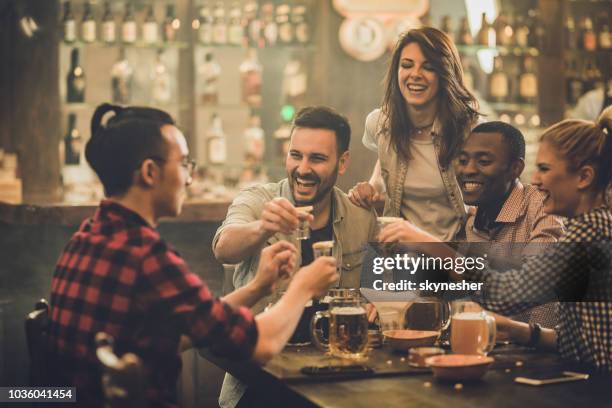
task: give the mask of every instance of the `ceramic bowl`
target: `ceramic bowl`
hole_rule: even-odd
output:
[[[407,353],[410,348],[417,347],[432,346],[440,335],[439,331],[404,330],[403,330],[387,330],[383,332],[384,340],[393,350]]]
[[[477,355],[451,354],[435,356],[426,359],[426,364],[431,367],[435,377],[444,380],[475,380],[481,378],[486,372],[494,360],[492,357]]]

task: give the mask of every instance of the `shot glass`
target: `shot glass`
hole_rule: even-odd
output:
[[[310,238],[310,226],[308,220],[300,220],[296,233],[298,240],[305,240]],[[308,214],[312,212],[313,206],[304,206],[302,207],[297,207],[296,210],[300,213],[304,214]]]
[[[334,242],[332,241],[319,241],[321,242],[316,242],[312,244],[313,253],[315,259],[322,256],[332,256]]]

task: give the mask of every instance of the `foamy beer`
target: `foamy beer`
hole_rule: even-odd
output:
[[[343,298],[338,298],[331,301],[329,311],[325,312],[317,312],[314,317],[311,324],[311,330],[312,338],[316,346],[324,350],[329,350],[332,355],[340,358],[357,359],[361,359],[365,357],[367,353],[368,337],[368,324],[366,311],[359,299]],[[321,330],[316,329],[318,320],[325,317],[329,317],[329,342],[327,345],[322,339]]]
[[[472,302],[457,301],[452,303],[451,333],[450,342],[453,353],[460,354],[474,354],[485,355],[491,351],[495,345],[496,333],[496,326],[495,319],[476,304]]]
[[[313,253],[315,259],[322,256],[332,256],[334,242],[332,241],[319,241],[321,242],[316,242],[312,244]]]
[[[298,226],[296,233],[298,240],[307,240],[310,236],[310,223],[306,220],[300,220]],[[295,207],[299,214],[308,214],[312,212],[314,206],[303,206],[301,207]]]

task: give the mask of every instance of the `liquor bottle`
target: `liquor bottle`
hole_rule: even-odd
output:
[[[142,35],[144,43],[149,44],[156,44],[159,40],[159,26],[157,21],[155,18],[153,6],[151,3],[148,7],[147,15],[143,24]]]
[[[261,118],[257,115],[252,115],[249,119],[248,127],[244,130],[245,156],[244,162],[254,165],[262,164],[265,150],[265,138],[264,131],[261,126]]]
[[[266,3],[262,6],[263,20],[264,27],[263,30],[263,34],[265,41],[265,46],[273,46],[277,44],[278,38],[278,26],[275,18],[274,17],[274,5],[271,3]]]
[[[202,85],[201,92],[201,102],[205,105],[218,103],[218,81],[221,74],[221,67],[214,58],[213,52],[206,52],[204,59],[204,63],[199,66],[197,70]]]
[[[225,163],[227,159],[227,149],[225,133],[224,134],[221,118],[214,112],[211,119],[211,126],[207,132],[207,137],[206,146],[208,163],[212,165],[221,165]]]
[[[75,47],[71,52],[71,64],[67,78],[67,103],[82,103],[85,99],[85,87],[86,85],[84,69],[79,64],[79,50]]]
[[[519,77],[519,91],[520,101],[531,104],[536,102],[538,87],[537,74],[535,70],[535,62],[532,57],[526,56],[523,62],[523,70]]]
[[[494,64],[494,69],[490,76],[489,91],[491,99],[497,102],[503,102],[507,99],[509,92],[509,84],[508,77],[503,68],[503,62],[502,58],[498,56],[499,57],[495,57]]]
[[[584,92],[584,84],[579,71],[578,66],[578,62],[576,59],[572,59],[567,62],[567,66],[565,74],[567,79],[566,89],[567,97],[567,102],[572,105],[576,103],[580,97]]]
[[[582,77],[586,87],[585,91],[590,90],[602,85],[603,80],[601,71],[597,65],[595,58],[590,58],[585,61]]]
[[[546,38],[545,33],[545,24],[542,22],[538,11],[534,9],[530,9],[528,12],[528,23],[530,27],[529,31],[528,44],[529,47],[540,48],[538,49],[546,48],[546,44],[544,43]]]
[[[570,50],[577,49],[578,47],[578,37],[575,25],[575,21],[573,17],[569,15],[566,20],[564,29],[565,33],[565,40],[566,48]]]
[[[582,49],[589,51],[595,51],[597,47],[597,36],[593,28],[593,23],[591,17],[586,17],[584,20],[584,30],[582,33]]]
[[[180,20],[175,15],[174,5],[169,4],[166,8],[166,16],[163,25],[163,33],[165,42],[173,42],[177,40],[179,31],[181,24]]]
[[[89,1],[85,2],[83,18],[81,26],[82,31],[81,36],[84,42],[91,43],[96,42],[96,23],[91,9],[91,5]]]
[[[151,75],[151,97],[155,104],[167,104],[171,101],[172,93],[171,79],[168,68],[164,63],[162,59],[162,50],[158,50],[156,60]]]
[[[228,40],[229,44],[238,46],[243,45],[244,41],[244,27],[242,21],[242,13],[238,3],[234,3],[229,13],[230,17],[230,22],[228,30]]]
[[[307,20],[306,13],[306,7],[303,5],[298,5],[293,8],[292,13],[292,21],[295,31],[295,36],[297,43],[302,44],[306,44],[310,42],[310,27]]]
[[[214,10],[213,37],[213,42],[218,45],[223,45],[227,44],[228,40],[228,29],[226,20],[225,15],[225,11],[224,6],[222,2],[217,2]]]
[[[263,45],[262,29],[263,25],[259,13],[259,7],[257,2],[253,0],[250,0],[245,3],[244,8],[244,14],[246,18],[247,23],[247,28],[248,44],[252,47],[262,47]]]
[[[474,76],[472,72],[472,66],[468,58],[462,58],[463,78],[463,83],[466,88],[471,92],[474,92],[475,88]]]
[[[610,25],[609,27],[607,12],[602,20],[602,23],[600,31],[598,36],[599,44],[600,49],[604,50],[608,50],[612,49],[612,35],[610,29]]]
[[[482,13],[481,24],[480,30],[477,35],[478,43],[480,45],[488,47],[495,47],[496,41],[496,34],[494,29],[488,22],[486,17],[486,13]]]
[[[441,19],[440,30],[447,34],[450,38],[453,38],[452,30],[453,32],[451,17],[448,15],[444,15]]]
[[[467,17],[462,17],[459,29],[457,35],[456,41],[458,45],[472,45],[474,41],[472,36]]]
[[[62,21],[63,29],[63,40],[67,43],[71,43],[76,41],[76,21],[72,13],[71,6],[71,2],[67,0],[64,4],[64,13]]]
[[[256,50],[251,48],[247,52],[247,57],[240,65],[239,69],[241,77],[242,100],[252,108],[257,108],[261,107],[262,99],[261,93],[262,73],[262,67],[257,58],[257,54]]]
[[[285,45],[288,45],[292,43],[294,38],[294,29],[289,17],[290,15],[290,6],[285,3],[279,5],[276,10],[276,20],[278,27],[278,36],[281,43]]]
[[[110,1],[106,1],[104,7],[104,13],[102,21],[102,39],[105,43],[110,44],[114,43],[116,40],[116,26],[113,14],[112,15]]]
[[[68,129],[63,141],[64,143],[64,159],[63,161],[64,165],[80,165],[80,156],[82,143],[82,139],[78,130],[76,126],[76,116],[74,113],[70,113],[68,117]]]
[[[530,29],[525,19],[522,15],[518,15],[516,20],[515,33],[514,37],[515,39],[515,44],[519,47],[524,48],[528,47],[529,43],[529,35]]]
[[[512,45],[514,31],[510,23],[509,18],[503,10],[499,14],[493,24],[493,26],[496,32],[496,44],[503,46],[508,46]]]
[[[137,39],[137,27],[136,22],[133,15],[131,2],[126,4],[125,13],[122,23],[122,41],[127,44],[133,44]]]
[[[111,81],[112,97],[113,103],[124,104],[128,104],[131,102],[132,92],[132,83],[134,70],[126,57],[126,53],[124,48],[121,48],[119,58],[111,68]]]
[[[213,20],[211,10],[209,6],[205,5],[200,8],[200,26],[198,30],[198,38],[200,43],[204,45],[211,45],[213,42]]]

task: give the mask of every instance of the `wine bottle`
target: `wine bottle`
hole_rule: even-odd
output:
[[[110,1],[106,1],[104,7],[104,13],[102,21],[102,39],[105,43],[110,44],[114,43],[116,40],[116,26],[114,17],[111,11]]]
[[[68,117],[68,129],[66,134],[64,138],[64,165],[80,165],[80,157],[82,141],[80,134],[76,126],[76,116],[74,113],[70,113]]]
[[[582,34],[582,45],[584,50],[591,51],[595,51],[597,47],[597,36],[593,28],[593,23],[591,17],[586,17],[584,21],[584,30]]]
[[[134,70],[133,68],[127,59],[125,49],[121,47],[119,58],[113,65],[111,69],[111,79],[112,97],[113,103],[124,104],[128,104],[131,102],[132,92],[132,85]]]
[[[176,41],[178,37],[178,33],[181,25],[180,20],[176,17],[174,7],[173,5],[167,5],[166,12],[166,17],[164,21],[163,31],[164,35],[164,42],[171,42]]]
[[[503,62],[502,58],[498,56],[499,57],[495,57],[494,64],[494,69],[490,77],[490,83],[489,90],[490,96],[494,101],[499,102],[505,102],[508,96],[509,92],[509,82],[508,77],[503,68]]]
[[[578,38],[576,30],[575,21],[572,16],[567,16],[565,23],[564,31],[565,39],[565,45],[567,49],[572,50],[578,48]]]
[[[131,3],[126,3],[125,13],[122,24],[122,41],[127,44],[131,44],[137,41],[137,27],[136,22],[133,15]]]
[[[535,62],[532,57],[526,56],[523,62],[523,70],[519,77],[519,92],[520,100],[525,103],[535,103],[536,101],[538,90],[538,86],[537,75],[535,69]]]
[[[474,41],[472,36],[467,17],[462,17],[459,29],[457,35],[456,41],[458,45],[472,45]]]
[[[212,165],[221,165],[225,163],[227,159],[227,150],[225,133],[224,133],[221,119],[215,112],[211,119],[211,126],[207,133],[207,155],[208,163]]]
[[[447,15],[445,15],[441,17],[440,30],[447,34],[450,38],[453,38],[452,30],[453,32],[451,16]]]
[[[248,105],[253,108],[257,108],[261,107],[262,99],[261,91],[262,75],[262,67],[257,58],[257,53],[255,49],[249,49],[247,52],[247,57],[240,65],[239,69],[241,76],[242,100]]]
[[[89,1],[85,2],[83,18],[81,27],[82,31],[82,35],[81,36],[84,42],[91,43],[95,42],[97,33],[96,22],[91,9],[91,5]]]
[[[200,8],[200,26],[198,30],[198,39],[201,44],[206,45],[211,45],[213,42],[213,20],[210,7],[208,5],[204,5],[204,6]]]
[[[247,26],[248,44],[253,47],[262,47],[263,45],[262,40],[263,42],[262,31],[263,26],[259,11],[259,7],[257,2],[253,0],[250,0],[245,3],[244,9],[244,13],[247,19]]]
[[[218,81],[221,74],[221,67],[214,58],[213,52],[206,52],[204,59],[204,63],[199,66],[197,70],[202,85],[201,96],[201,101],[203,105],[212,104],[218,104]]]
[[[608,50],[612,49],[612,36],[609,25],[608,20],[608,16],[606,12],[602,19],[602,23],[601,28],[599,32],[598,39],[600,49],[604,50]]]
[[[67,78],[67,103],[82,103],[85,99],[85,87],[86,85],[84,69],[79,64],[79,50],[75,47],[71,52],[71,64]]]
[[[249,119],[249,123],[244,132],[245,154],[244,162],[253,165],[257,165],[262,164],[265,150],[265,142],[264,131],[261,126],[261,118],[256,115],[252,115]]]
[[[153,6],[151,3],[148,7],[147,15],[143,24],[142,35],[144,43],[149,44],[154,44],[158,42],[159,28],[158,22],[155,18]]]
[[[76,21],[72,13],[71,6],[71,2],[67,0],[64,4],[64,12],[62,21],[63,29],[63,40],[67,43],[71,43],[76,41]]]
[[[478,40],[478,44],[483,46],[490,47],[495,47],[496,41],[496,34],[494,28],[489,24],[487,20],[486,13],[482,13],[481,26],[477,36]]]
[[[503,46],[508,46],[512,45],[514,31],[510,23],[509,18],[503,10],[499,14],[493,24],[496,34],[496,44]]]
[[[152,85],[151,88],[152,92],[151,97],[154,103],[164,105],[170,102],[172,98],[172,82],[168,68],[164,63],[162,59],[162,50],[158,50],[155,64],[154,64],[151,75],[151,81]]]

